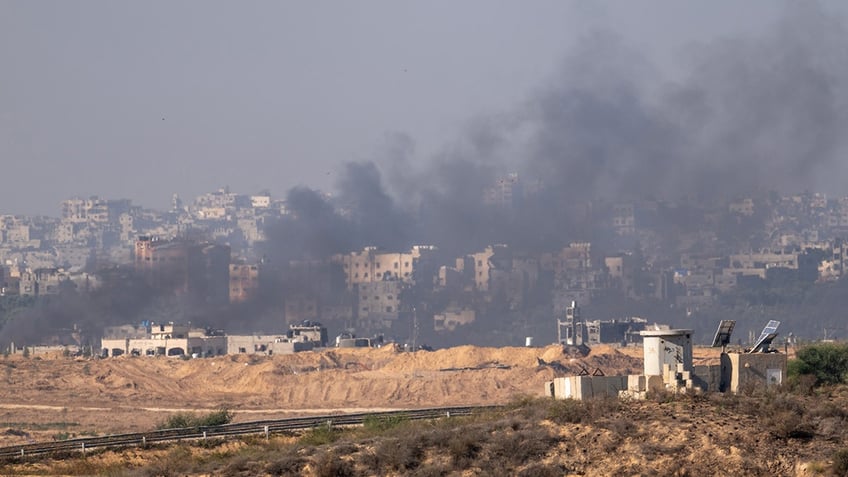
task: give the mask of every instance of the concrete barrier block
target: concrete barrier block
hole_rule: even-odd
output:
[[[647,376],[647,392],[654,392],[661,391],[665,389],[665,384],[661,376]]]
[[[627,389],[631,391],[636,391],[638,392],[647,390],[646,376],[642,375],[628,375],[628,380]]]

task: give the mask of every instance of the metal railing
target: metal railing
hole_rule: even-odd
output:
[[[264,434],[267,438],[272,433],[310,429],[326,426],[344,426],[361,425],[368,419],[401,418],[411,420],[425,420],[456,416],[468,416],[476,413],[500,409],[502,406],[466,406],[416,409],[370,413],[336,414],[273,420],[267,420],[211,426],[155,430],[147,432],[79,438],[57,441],[25,444],[14,446],[0,447],[0,459],[7,460],[49,454],[78,451],[84,454],[87,450],[99,448],[138,446],[174,441],[222,438],[255,434]]]

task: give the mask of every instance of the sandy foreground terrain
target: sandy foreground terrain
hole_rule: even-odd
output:
[[[564,354],[562,347],[554,345],[542,348],[482,348],[466,346],[428,352],[396,352],[391,346],[378,349],[336,349],[266,357],[240,355],[190,360],[170,358],[124,357],[104,359],[86,359],[51,356],[26,358],[11,355],[0,362],[0,446],[55,438],[151,430],[173,412],[187,410],[200,412],[225,407],[235,411],[236,422],[320,413],[347,412],[439,406],[507,403],[519,395],[542,395],[545,382],[560,375],[599,370],[607,374],[636,374],[642,370],[641,348],[596,347],[586,356]],[[717,360],[718,349],[697,349],[696,365]],[[564,369],[539,364],[538,359],[561,364]]]

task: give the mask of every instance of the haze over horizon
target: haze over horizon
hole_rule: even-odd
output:
[[[167,208],[173,192],[187,199],[226,185],[244,194],[268,190],[277,198],[298,185],[351,195],[361,183],[385,189],[399,203],[433,195],[433,178],[467,180],[478,170],[517,171],[546,179],[554,187],[582,178],[573,194],[642,193],[653,188],[679,194],[699,189],[727,195],[752,187],[801,188],[844,194],[845,104],[848,91],[848,56],[843,52],[846,8],[838,2],[712,2],[708,5],[655,0],[636,3],[592,2],[477,2],[249,3],[202,2],[126,4],[105,2],[43,3],[7,1],[0,3],[0,147],[5,180],[0,188],[0,213],[59,215],[59,202],[74,195],[128,198],[145,207]]]

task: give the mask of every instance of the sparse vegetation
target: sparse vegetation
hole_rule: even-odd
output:
[[[722,474],[728,463],[711,455],[726,453],[732,448],[744,448],[757,458],[740,457],[733,463],[737,475],[784,475],[795,470],[799,461],[807,460],[808,468],[839,475],[848,473],[848,452],[839,447],[843,441],[848,393],[834,391],[837,400],[782,391],[770,391],[755,395],[677,396],[674,400],[621,402],[607,399],[580,401],[524,398],[499,411],[483,413],[469,418],[444,418],[433,421],[416,421],[375,417],[359,428],[321,427],[301,433],[242,439],[236,442],[220,440],[151,447],[144,451],[145,463],[119,474],[137,476],[201,474],[222,475],[292,475],[337,476],[394,475],[438,476],[467,474],[482,475],[548,475],[579,474],[630,475],[634,474],[689,475],[695,462],[705,474]],[[45,465],[43,472],[70,475],[116,475],[115,460],[127,461],[132,450],[122,450],[117,457],[100,457],[108,452],[90,454],[86,459],[71,458]],[[797,446],[797,439],[815,440],[816,446]],[[7,465],[0,473],[14,473],[15,468]],[[609,458],[626,452],[628,459]]]
[[[841,449],[834,453],[833,458],[832,457],[833,462],[831,468],[833,475],[840,476],[844,476],[848,475],[848,449]]]
[[[203,415],[199,415],[189,412],[180,412],[172,415],[163,422],[158,425],[156,429],[164,429],[187,428],[216,426],[231,423],[234,413],[226,408],[222,408]]]
[[[804,376],[815,376],[814,386],[831,385],[845,383],[848,376],[848,344],[824,343],[802,347],[796,354],[796,358],[788,363],[788,373],[791,379],[800,380]]]

